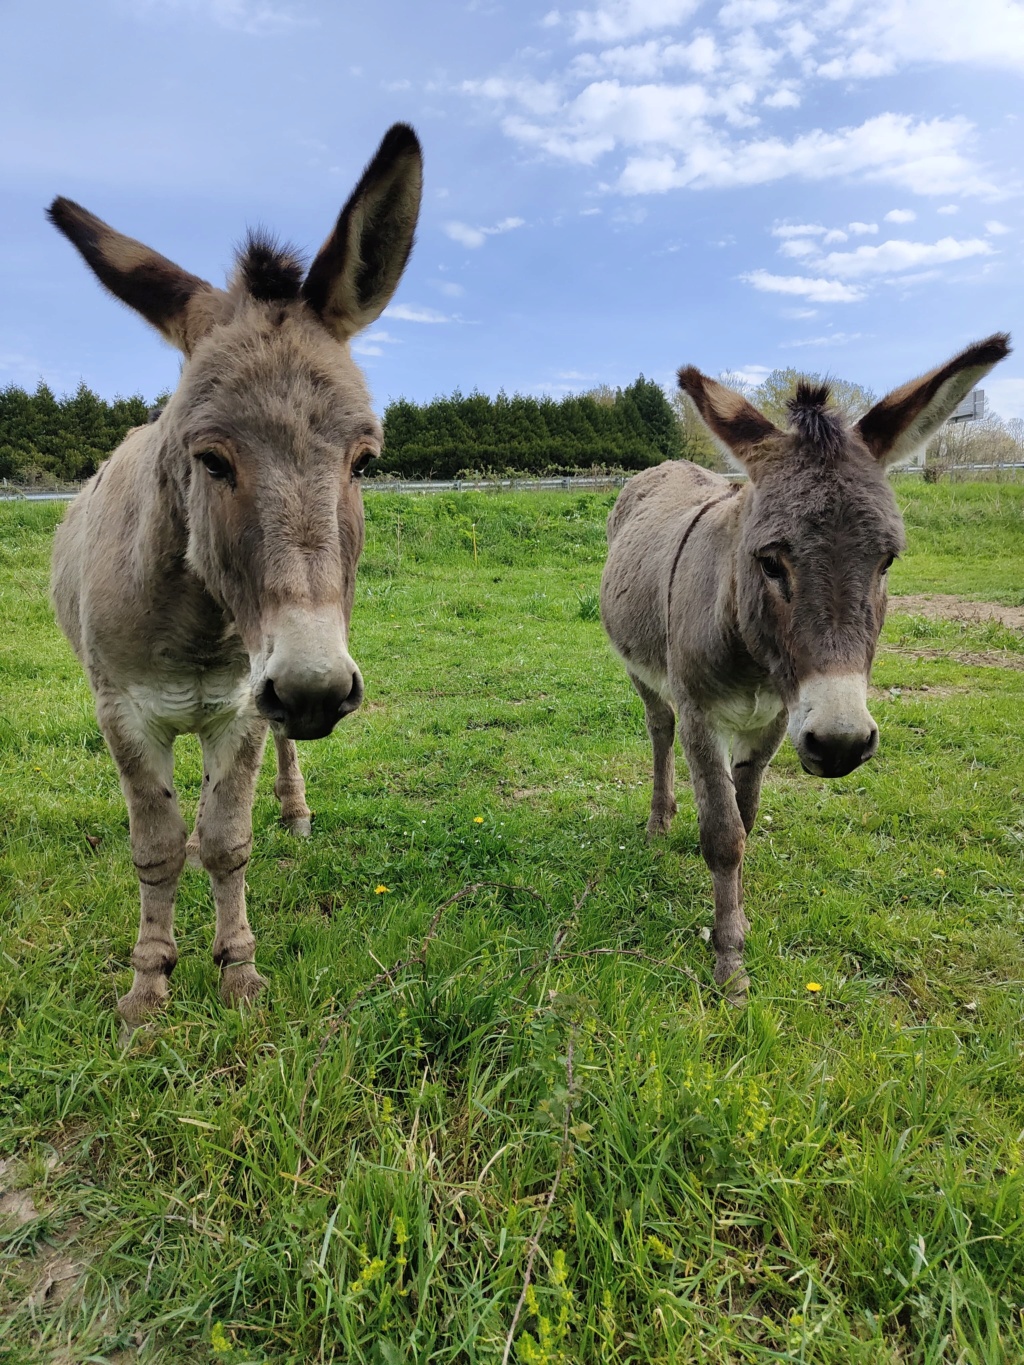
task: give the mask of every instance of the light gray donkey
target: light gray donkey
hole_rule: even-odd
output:
[[[210,876],[216,908],[215,960],[222,970],[221,995],[229,1004],[253,996],[265,985],[254,964],[255,943],[245,909],[245,872],[252,845],[252,800],[269,725],[275,735],[282,820],[296,834],[309,834],[310,818],[293,740],[323,737],[361,702],[364,682],[348,650],[348,628],[365,525],[358,477],[381,447],[382,432],[347,340],[378,317],[395,291],[411,250],[421,197],[422,151],[412,129],[398,124],[390,129],[307,273],[295,253],[251,233],[226,290],[216,289],[64,198],[56,199],[48,213],[108,289],[160,330],[186,356],[179,386],[156,422],[132,431],[74,501],[55,538],[52,591],[57,617],[89,676],[101,728],[117,765],[129,812],[131,848],[142,891],[132,990],[117,1003],[122,1017],[133,1025],[164,1004],[178,955],[172,928],[176,888],[187,853],[196,854]],[[202,744],[204,776],[195,831],[189,842],[173,788],[173,742],[181,733],[197,733]]]
[[[648,836],[666,833],[676,809],[673,747],[677,719],[697,803],[702,853],[714,880],[716,980],[740,1004],[750,986],[742,963],[746,929],[741,874],[745,840],[754,823],[765,769],[788,730],[806,772],[831,779],[851,772],[876,752],[879,732],[866,707],[867,685],[886,606],[886,573],[904,543],[902,521],[884,470],[924,443],[966,394],[1010,349],[1001,333],[970,347],[940,368],[892,392],[852,425],[830,406],[828,386],[800,385],[790,404],[790,427],[780,430],[740,395],[689,366],[679,371],[679,382],[713,435],[738,459],[750,477],[742,488],[688,461],[668,462],[629,480],[608,519],[609,554],[601,585],[601,619],[644,705],[653,750],[654,782]]]

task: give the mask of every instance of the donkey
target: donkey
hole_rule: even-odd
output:
[[[294,741],[324,737],[362,702],[363,679],[348,649],[348,630],[365,523],[358,478],[381,449],[382,431],[347,340],[378,317],[394,293],[411,251],[422,191],[422,151],[413,129],[398,123],[388,131],[307,273],[298,255],[260,233],[249,233],[226,289],[217,289],[62,197],[47,213],[113,295],[136,310],[185,354],[180,384],[155,422],[133,430],[77,497],[55,537],[52,594],[58,620],[88,675],[99,723],[119,772],[129,814],[131,852],[141,885],[141,923],[132,958],[135,980],[117,1008],[130,1027],[164,1005],[178,954],[173,933],[174,895],[187,852],[194,851],[209,875],[216,907],[215,961],[221,969],[221,996],[228,1005],[251,998],[265,985],[254,964],[255,942],[246,914],[244,878],[252,843],[252,802],[268,729],[275,735],[282,819],[294,834],[308,834],[310,817]],[[197,733],[203,751],[203,782],[194,835],[189,842],[173,788],[173,742],[181,733]]]
[[[828,384],[801,383],[791,401],[788,430],[782,431],[738,393],[688,367],[679,371],[679,383],[712,433],[741,464],[750,478],[742,487],[687,461],[664,463],[629,480],[608,518],[609,552],[600,590],[604,627],[645,707],[655,769],[648,837],[668,832],[675,811],[673,747],[677,720],[696,799],[702,853],[714,882],[716,981],[735,1004],[743,1004],[750,984],[742,963],[746,929],[741,874],[745,840],[755,820],[765,770],[788,730],[806,773],[831,779],[846,775],[876,754],[879,731],[866,706],[868,679],[886,608],[886,572],[905,544],[902,521],[884,469],[909,457],[941,425],[968,391],[1009,351],[1008,335],[998,334],[970,347],[939,368],[893,391],[852,425],[831,406]]]

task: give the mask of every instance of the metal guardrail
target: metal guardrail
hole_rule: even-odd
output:
[[[540,478],[529,478],[430,480],[405,480],[385,478],[363,480],[363,489],[365,493],[432,494],[469,491],[495,493],[502,492],[600,490],[621,488],[631,475],[577,475]],[[75,497],[83,485],[52,489],[21,487],[5,483],[0,486],[0,501],[20,501],[39,502],[69,500]],[[944,477],[981,472],[1024,470],[1024,461],[953,466],[942,471]],[[897,474],[923,475],[925,467],[920,464],[894,469]],[[723,476],[730,481],[744,481],[747,475],[737,471],[726,471]]]
[[[474,491],[481,492],[494,492],[600,490],[621,488],[631,474],[600,476],[589,475],[542,478],[427,480],[405,480],[386,478],[363,480],[364,493],[427,494]],[[19,501],[42,502],[74,499],[84,485],[45,489],[0,485],[0,501]],[[746,475],[730,471],[723,476],[732,481],[742,481]]]

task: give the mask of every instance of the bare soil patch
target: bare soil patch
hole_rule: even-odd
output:
[[[953,594],[912,594],[889,598],[889,611],[938,619],[977,623],[995,620],[1012,629],[1024,630],[1024,606],[1008,606],[1000,603],[967,599]]]
[[[938,649],[914,649],[887,647],[881,651],[886,654],[925,660],[939,660],[967,666],[1008,669],[1018,671],[1024,671],[1024,656],[1002,651],[953,651]]]

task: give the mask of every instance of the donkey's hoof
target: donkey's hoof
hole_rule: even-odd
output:
[[[669,833],[674,811],[652,813],[647,824],[646,833],[648,840],[652,841]]]
[[[116,1010],[130,1032],[150,1018],[164,1009],[169,999],[169,993],[165,980],[162,985],[142,984],[136,983],[128,993],[117,1001]]]
[[[742,1008],[747,1004],[750,982],[741,959],[727,958],[717,961],[714,974],[716,983],[722,988],[723,995],[727,1002],[737,1008]]]
[[[198,833],[194,832],[187,841],[185,851],[187,864],[193,868],[200,869],[202,866]]]
[[[282,820],[284,827],[293,837],[305,839],[311,837],[311,815],[308,814],[304,816],[299,816]]]
[[[251,963],[227,964],[222,970],[220,993],[223,1003],[228,1006],[236,1006],[256,998],[267,984]]]

